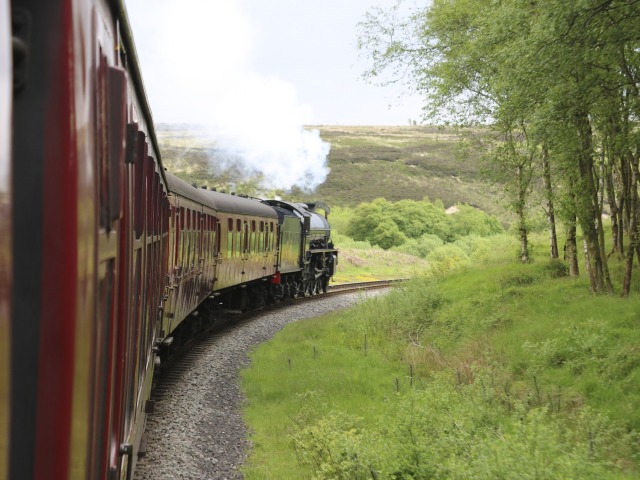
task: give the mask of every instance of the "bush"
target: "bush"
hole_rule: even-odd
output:
[[[545,271],[549,278],[560,278],[569,276],[569,265],[561,260],[553,259],[545,265]]]
[[[613,431],[604,419],[586,410],[567,423],[544,407],[531,409],[523,404],[516,404],[511,414],[501,419],[487,406],[496,399],[478,384],[460,385],[442,378],[437,378],[422,391],[412,391],[404,395],[390,398],[388,412],[395,412],[380,419],[373,428],[362,429],[358,418],[334,412],[307,426],[301,425],[293,437],[299,459],[313,469],[315,479],[360,479],[369,478],[392,479],[430,478],[465,479],[536,479],[540,478],[599,479],[609,477],[613,466],[604,459]]]
[[[483,237],[504,233],[504,229],[498,220],[482,211],[469,205],[457,205],[458,211],[448,216],[449,220],[450,242],[468,235],[477,235]]]
[[[347,233],[357,240],[368,240],[379,245],[392,243],[394,245],[405,243],[407,238],[417,239],[426,234],[435,235],[444,240],[449,238],[449,222],[443,208],[436,206],[426,199],[419,202],[411,200],[403,200],[396,203],[391,203],[381,197],[371,202],[360,204],[355,210],[349,221]],[[387,236],[395,237],[394,241],[383,240],[382,243],[374,240],[375,236],[379,238]],[[404,241],[398,244],[399,238],[396,229],[403,235]],[[384,226],[390,233],[384,232],[382,227],[376,232],[376,228]],[[389,221],[394,224],[395,228],[391,227]]]
[[[416,257],[425,258],[435,249],[443,245],[443,240],[439,237],[433,234],[425,234],[417,239],[409,239],[403,244],[392,249],[401,253],[405,253],[416,256]]]
[[[446,244],[430,252],[426,258],[430,263],[433,271],[439,273],[446,273],[460,266],[466,265],[469,261],[469,257],[463,249],[453,244]]]
[[[385,220],[386,216],[385,212],[388,208],[389,202],[382,198],[380,198],[368,203],[360,204],[355,210],[352,218],[350,222],[346,234],[356,240],[371,240],[374,229],[380,225]]]
[[[438,207],[426,199],[419,202],[408,200],[403,200],[391,205],[388,211],[388,215],[398,226],[401,231],[409,238],[418,238],[426,234],[436,235],[443,240],[449,237],[449,228],[447,216],[444,209]]]
[[[405,235],[400,230],[396,224],[390,218],[385,218],[375,227],[369,239],[372,243],[379,246],[384,249],[388,249],[392,247],[402,245],[407,239]]]

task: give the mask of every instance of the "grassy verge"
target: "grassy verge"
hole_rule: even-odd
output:
[[[638,478],[640,409],[640,297],[590,296],[585,278],[577,281],[565,277],[563,267],[543,261],[528,265],[513,264],[503,250],[501,262],[497,253],[482,263],[418,279],[384,297],[368,301],[349,311],[294,324],[255,351],[251,368],[244,372],[243,384],[248,400],[246,418],[253,431],[254,449],[245,470],[247,478],[603,478]]]

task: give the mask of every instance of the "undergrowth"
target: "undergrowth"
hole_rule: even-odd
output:
[[[491,249],[473,240],[455,247],[465,254],[455,263],[446,255],[430,264],[426,274],[385,295],[371,299],[343,313],[293,324],[255,352],[253,366],[243,374],[248,401],[246,417],[254,431],[255,448],[245,471],[247,478],[382,479],[440,478],[567,479],[639,478],[640,450],[640,297],[591,296],[586,279],[570,279],[564,263],[538,260],[524,266],[510,262],[514,246],[507,240]],[[614,274],[622,269],[612,260],[611,269]]]

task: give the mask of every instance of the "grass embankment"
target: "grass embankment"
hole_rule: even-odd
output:
[[[251,368],[244,372],[243,384],[248,400],[246,418],[253,431],[254,450],[245,469],[247,479],[320,478],[539,478],[639,478],[640,385],[640,297],[590,296],[587,281],[567,279],[563,266],[541,261],[528,266],[490,259],[485,265],[464,268],[443,276],[418,279],[384,297],[371,300],[345,312],[294,324],[255,351]]]

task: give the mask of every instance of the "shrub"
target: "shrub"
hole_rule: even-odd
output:
[[[394,248],[395,251],[412,255],[422,258],[426,258],[430,252],[443,245],[443,240],[435,234],[425,234],[416,239],[409,239],[403,244]]]
[[[432,270],[437,273],[445,273],[452,270],[457,267],[465,265],[469,262],[469,258],[463,249],[453,244],[446,244],[437,248],[427,255],[427,260],[430,262]]]
[[[569,276],[569,268],[568,264],[560,260],[553,259],[545,265],[544,269],[548,277],[553,278],[560,278]]]
[[[523,404],[516,404],[511,414],[501,418],[488,406],[493,399],[478,384],[458,385],[441,377],[437,378],[421,391],[412,391],[389,399],[388,413],[371,428],[364,430],[356,417],[334,412],[307,426],[300,426],[293,438],[299,459],[313,469],[315,479],[359,479],[363,478],[406,479],[414,478],[481,479],[534,479],[538,478],[599,479],[610,476],[613,466],[603,459],[614,433],[605,420],[587,410],[565,422],[546,408],[530,408]]]
[[[395,246],[402,245],[407,239],[405,235],[400,230],[396,224],[390,218],[385,218],[375,227],[369,239],[372,243],[377,245],[384,249],[388,249]]]
[[[473,234],[484,237],[504,233],[504,229],[498,220],[482,211],[469,205],[457,205],[458,211],[448,216],[449,222],[450,240],[454,241],[459,238]]]

